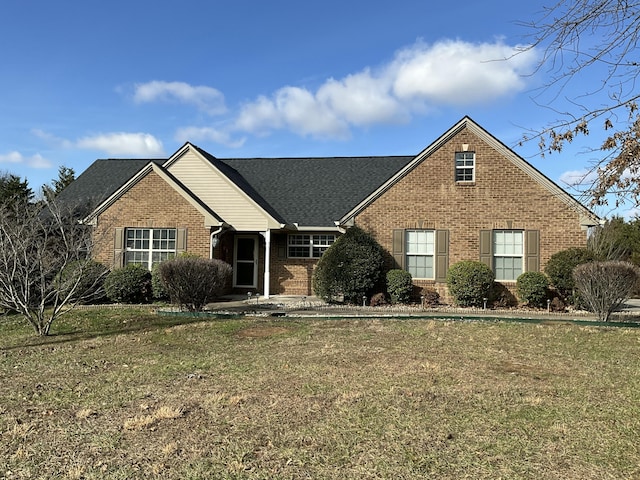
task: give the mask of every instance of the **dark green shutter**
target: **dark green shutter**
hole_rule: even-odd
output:
[[[405,269],[405,232],[402,228],[393,230],[392,249],[392,255],[395,261],[395,268]]]
[[[187,247],[187,229],[183,228],[178,228],[176,234],[176,253],[179,254],[185,252]]]
[[[526,250],[525,261],[525,271],[539,272],[540,266],[540,259],[539,230],[525,230],[525,246]]]
[[[492,244],[493,246],[492,230],[480,230],[480,252],[479,258],[480,262],[484,263],[488,266],[493,270],[493,259]]]
[[[447,273],[449,264],[449,230],[436,230],[435,235],[435,280],[438,282],[446,282]]]
[[[117,268],[124,266],[125,254],[125,228],[115,228],[114,243],[114,267]]]

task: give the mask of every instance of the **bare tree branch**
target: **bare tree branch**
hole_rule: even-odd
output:
[[[607,204],[607,195],[611,193],[619,200],[630,199],[638,206],[640,199],[640,179],[637,174],[640,151],[638,129],[639,120],[637,108],[640,96],[636,87],[640,73],[640,59],[637,54],[640,37],[640,1],[610,0],[560,0],[552,6],[544,9],[537,20],[520,24],[532,32],[527,46],[522,51],[534,49],[543,53],[536,72],[543,72],[550,78],[533,96],[534,102],[547,107],[557,118],[541,129],[531,131],[523,137],[523,141],[537,140],[541,155],[559,152],[579,135],[589,135],[591,130],[600,129],[611,133],[599,148],[603,156],[592,168],[594,181],[585,187],[585,192],[590,193],[592,206]],[[586,73],[600,78],[585,86],[580,83]],[[565,112],[555,105],[562,100],[570,105]]]
[[[0,206],[0,307],[20,313],[32,326],[38,335],[49,335],[52,322],[79,302],[87,299],[87,295],[99,294],[99,285],[107,269],[96,270],[96,264],[90,258],[92,243],[91,227],[80,224],[70,209],[65,209],[53,202],[34,204],[25,201]],[[90,270],[93,275],[87,275]]]

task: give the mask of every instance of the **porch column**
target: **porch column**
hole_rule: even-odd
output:
[[[265,249],[264,280],[263,278],[264,286],[264,297],[269,299],[270,293],[270,251],[271,235],[271,231],[272,230],[268,229],[264,232],[260,232],[265,240]]]

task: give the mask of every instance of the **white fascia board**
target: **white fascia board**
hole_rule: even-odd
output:
[[[334,231],[338,231],[339,233],[340,229],[339,226],[315,226],[317,227],[311,226],[298,226],[295,222],[294,224],[295,230],[302,232],[308,232],[329,231],[333,232]]]

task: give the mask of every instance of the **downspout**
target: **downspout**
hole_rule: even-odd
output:
[[[210,235],[210,259],[213,259],[214,247],[214,237],[220,233],[223,229],[223,227],[219,227],[217,230],[213,231]]]

